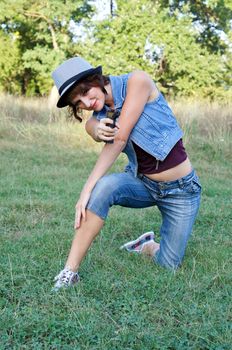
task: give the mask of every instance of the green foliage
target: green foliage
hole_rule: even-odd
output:
[[[91,8],[86,1],[66,0],[61,2],[58,0],[41,1],[13,0],[8,1],[4,0],[1,3],[1,8],[0,23],[2,23],[2,31],[15,38],[20,56],[20,65],[22,80],[18,83],[21,88],[21,92],[26,95],[43,94],[47,93],[52,86],[51,76],[51,70],[53,69],[68,56],[68,51],[72,43],[73,34],[69,31],[70,20],[74,20],[77,24],[84,16],[88,17],[91,12]],[[13,64],[10,69],[15,70]]]
[[[196,30],[198,27],[198,37],[197,41],[203,46],[212,52],[224,52],[226,48],[226,44],[220,39],[220,35],[218,35],[218,31],[224,31],[225,33],[229,33],[231,29],[230,21],[232,17],[232,7],[231,0],[216,0],[200,1],[202,0],[192,1],[187,0],[181,1],[176,0],[170,1],[164,0],[160,2],[165,8],[169,8],[170,13],[174,16],[179,17],[181,14],[191,19],[191,21],[195,26]]]
[[[9,59],[6,63],[1,57],[1,64],[4,73],[0,80],[0,89],[15,93],[20,92],[27,95],[44,95],[48,93],[52,85],[51,72],[61,61],[74,55],[79,55],[89,59],[93,65],[103,64],[105,74],[118,74],[140,69],[147,71],[156,81],[163,92],[171,96],[194,96],[209,97],[213,99],[230,99],[232,95],[231,57],[232,53],[231,20],[232,6],[230,0],[188,1],[117,0],[112,14],[102,20],[93,21],[91,17],[94,12],[94,3],[88,0],[82,1],[67,0],[61,2],[57,0],[42,1],[10,0],[2,0],[0,15],[0,46],[5,46],[4,41],[8,43],[6,50],[9,50]],[[77,24],[82,23],[81,31],[85,30],[85,37],[74,38],[70,30],[70,20]]]
[[[192,19],[188,16],[180,16],[174,15],[170,16],[170,9],[162,9],[158,3],[156,4],[152,1],[145,0],[135,1],[131,0],[126,2],[122,1],[117,1],[118,7],[115,16],[107,19],[96,24],[95,32],[83,51],[88,58],[94,63],[105,62],[106,72],[112,72],[116,74],[130,71],[134,69],[142,69],[150,73],[160,86],[162,91],[174,96],[178,95],[191,96],[207,96],[213,98],[221,97],[226,89],[230,86],[231,78],[227,73],[228,56],[210,52],[207,47],[200,45],[198,41],[198,34],[194,28]],[[90,50],[92,45],[95,50]],[[146,52],[146,45],[148,48]]]
[[[11,37],[5,34],[4,32],[0,31],[0,50],[3,54],[0,57],[0,72],[1,70],[0,79],[0,90],[7,89],[8,92],[16,94],[21,93],[18,81],[20,81],[22,71],[21,64],[21,59],[19,50],[17,45],[17,41],[16,37]]]
[[[36,94],[40,94],[42,95],[46,94],[52,88],[50,76],[51,74],[51,67],[56,67],[60,63],[62,59],[65,59],[63,51],[50,50],[48,47],[44,46],[37,45],[32,49],[28,50],[24,53],[22,58],[23,60],[23,64],[24,68],[30,70],[31,76],[33,77],[29,82],[27,86],[27,90],[26,92],[27,96],[31,96]]]

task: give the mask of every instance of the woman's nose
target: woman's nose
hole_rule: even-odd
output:
[[[81,98],[81,102],[88,108],[90,107],[90,99],[86,96],[82,96]]]

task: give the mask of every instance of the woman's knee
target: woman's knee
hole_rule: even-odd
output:
[[[181,265],[183,257],[181,257],[175,254],[169,252],[168,254],[167,251],[165,255],[160,249],[159,251],[157,251],[154,257],[154,262],[163,267],[169,270],[173,270],[173,271],[179,268]]]
[[[112,174],[104,176],[97,182],[92,192],[91,197],[92,198],[96,201],[103,201],[109,199],[115,192],[119,191],[120,184],[119,180],[118,182],[117,174]]]
[[[105,220],[106,217],[108,213],[110,206],[111,206],[115,203],[117,198],[116,198],[119,192],[120,183],[117,177],[118,174],[111,174],[103,177],[98,181],[93,190],[91,194],[89,202],[87,208]]]

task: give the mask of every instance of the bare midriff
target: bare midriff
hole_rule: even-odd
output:
[[[188,157],[186,160],[174,167],[159,173],[153,174],[144,174],[144,175],[152,180],[160,182],[169,181],[174,181],[189,174],[192,170],[191,162],[190,161]]]

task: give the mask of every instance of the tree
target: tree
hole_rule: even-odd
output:
[[[95,29],[84,49],[84,53],[95,65],[104,62],[105,71],[116,74],[138,69],[143,69],[150,73],[158,83],[162,91],[170,95],[197,95],[214,97],[218,96],[218,91],[225,91],[229,85],[225,78],[228,62],[225,49],[223,57],[218,49],[214,52],[208,47],[199,42],[199,34],[193,25],[191,16],[171,14],[169,5],[165,8],[161,2],[148,0],[126,1],[118,0],[114,16],[96,23]]]
[[[205,1],[197,0],[180,0],[182,1],[174,0],[162,0],[160,5],[164,8],[169,9],[171,16],[175,16],[178,17],[183,15],[189,18],[194,26],[198,34],[197,37],[197,41],[204,47],[211,52],[215,53],[216,52],[224,53],[227,47],[225,41],[221,39],[223,33],[227,35],[231,30],[232,6],[232,0],[209,0]]]
[[[52,70],[63,60],[74,55],[79,55],[86,58],[94,65],[102,64],[105,73],[118,74],[138,69],[146,70],[156,81],[164,93],[171,95],[197,95],[215,97],[226,95],[231,97],[231,58],[232,52],[231,21],[232,5],[231,0],[184,1],[168,0],[109,0],[110,10],[109,16],[103,20],[91,21],[91,17],[94,12],[93,1],[83,0],[2,0],[0,12],[0,44],[9,59],[0,58],[0,65],[3,73],[0,79],[0,88],[13,92],[29,95],[38,94],[42,95],[47,93],[51,87],[52,81],[50,75]],[[85,40],[75,38],[70,28],[71,19],[75,24],[82,23],[81,32],[86,31]]]
[[[20,63],[20,54],[16,42],[16,38],[8,36],[4,32],[0,31],[0,51],[4,53],[4,55],[0,55],[0,91],[4,91],[4,87],[9,93],[20,93],[19,84],[16,82],[20,81],[20,75],[21,71],[19,61]],[[12,67],[18,67],[18,69],[12,70]],[[17,34],[15,32],[15,37]]]
[[[75,0],[66,0],[62,1],[56,0],[1,0],[1,6],[0,22],[2,25],[2,30],[9,38],[14,37],[17,42],[14,46],[17,46],[20,57],[20,69],[21,81],[18,82],[21,84],[21,93],[29,95],[47,93],[51,87],[52,82],[50,77],[51,71],[54,68],[64,59],[69,56],[69,51],[72,44],[73,35],[69,28],[71,19],[77,23],[81,21],[83,17],[90,17],[92,9],[87,1]],[[14,77],[16,67],[12,66],[10,74]]]

